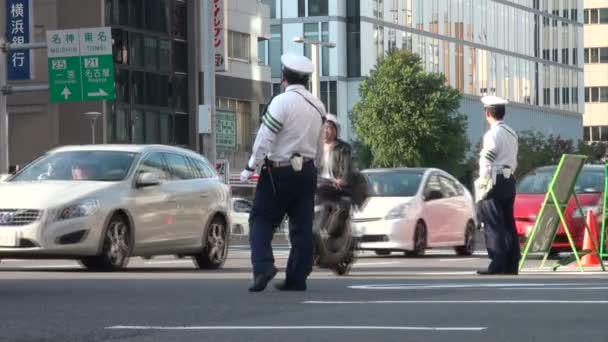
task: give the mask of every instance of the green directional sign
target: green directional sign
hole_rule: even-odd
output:
[[[108,26],[100,28],[80,29],[80,49],[82,68],[83,101],[108,100],[113,100],[115,97],[114,74],[111,38],[111,30]]]
[[[68,30],[48,31],[47,34],[50,94],[51,101],[55,103],[78,101],[114,100],[115,96],[114,85],[114,68],[112,54],[111,31],[108,27]]]
[[[82,94],[80,66],[80,58],[79,53],[80,49],[79,34],[78,30],[61,30],[57,31],[47,31],[48,60],[49,82],[50,97],[52,102],[56,103],[61,102],[82,101]]]

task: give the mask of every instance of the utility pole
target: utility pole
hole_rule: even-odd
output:
[[[213,0],[201,0],[202,4],[201,13],[201,29],[202,43],[203,65],[203,86],[204,94],[203,98],[204,104],[208,106],[209,110],[210,120],[211,128],[210,126],[211,133],[208,140],[205,144],[206,153],[205,154],[208,160],[214,165],[216,160],[216,111],[215,100],[216,96],[215,85],[215,48],[213,42],[214,22],[213,24],[214,13]]]

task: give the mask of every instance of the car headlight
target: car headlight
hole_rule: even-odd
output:
[[[94,215],[99,209],[100,206],[99,201],[93,199],[89,199],[73,205],[71,205],[59,210],[57,217],[57,220],[65,220]]]
[[[387,214],[385,218],[385,219],[389,220],[396,219],[400,219],[406,217],[406,210],[410,208],[410,204],[401,204],[391,209]]]
[[[583,206],[579,209],[579,208],[576,209],[572,212],[571,217],[577,219],[581,218],[586,217],[588,211],[591,210],[593,211],[594,215],[600,215],[602,210],[602,209],[599,205]]]

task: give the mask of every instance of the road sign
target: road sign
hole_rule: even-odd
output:
[[[114,83],[114,74],[111,39],[111,31],[109,27],[47,31],[49,83],[49,90],[51,101],[55,103],[81,101],[111,100],[115,98]]]

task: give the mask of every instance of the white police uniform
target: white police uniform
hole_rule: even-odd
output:
[[[322,157],[323,122],[325,115],[325,109],[323,103],[312,95],[303,85],[294,84],[287,86],[283,94],[278,95],[272,100],[264,114],[247,168],[241,175],[241,180],[247,180],[251,175],[253,170],[261,166],[260,178],[257,186],[253,209],[250,215],[250,232],[251,258],[253,266],[254,284],[249,291],[262,291],[276,273],[271,243],[274,230],[280,223],[285,215],[289,215],[291,251],[286,268],[286,281],[281,289],[292,290],[301,290],[306,288],[306,280],[312,269],[313,247],[312,227],[317,176],[316,166]],[[307,57],[291,54],[284,54],[281,59],[285,72],[305,77],[313,72],[312,62]]]
[[[515,196],[515,179],[513,175],[517,167],[518,139],[517,133],[500,119],[492,123],[488,132],[484,135],[482,149],[479,162],[479,178],[476,183],[476,192],[478,216],[484,227],[486,245],[491,262],[487,270],[477,272],[481,274],[517,274],[520,253],[513,212],[513,207]],[[504,99],[494,96],[487,96],[481,99],[486,109],[493,107],[504,107],[509,103]]]

